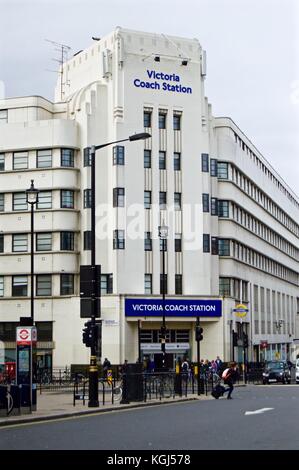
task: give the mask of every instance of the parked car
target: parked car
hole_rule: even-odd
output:
[[[263,374],[263,384],[266,384],[280,382],[284,384],[291,383],[291,373],[290,368],[287,362],[283,361],[269,361],[266,365]],[[299,381],[299,376],[298,379]]]
[[[295,370],[295,375],[296,383],[299,383],[299,357],[296,361]]]

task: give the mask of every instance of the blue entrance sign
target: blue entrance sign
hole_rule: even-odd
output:
[[[188,299],[184,299],[180,300],[176,299],[167,299],[165,302],[165,316],[172,317],[222,317],[222,302],[220,299],[212,300],[194,299],[196,300]],[[163,299],[136,299],[125,299],[125,314],[127,317],[142,316],[152,317],[159,316],[163,316]]]

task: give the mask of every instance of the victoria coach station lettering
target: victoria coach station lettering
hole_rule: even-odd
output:
[[[222,317],[222,300],[185,300],[167,299],[165,302],[165,316],[174,317]],[[125,299],[125,316],[162,316],[163,314],[163,300],[139,299]]]
[[[150,89],[161,90],[172,92],[183,93],[188,94],[192,94],[192,87],[186,87],[181,85],[179,76],[175,74],[166,74],[162,72],[157,72],[153,70],[147,70],[147,75],[149,79],[154,79],[154,81],[143,81],[138,78],[134,79],[134,85],[139,88],[145,88]],[[157,80],[161,81],[163,82],[158,82]]]

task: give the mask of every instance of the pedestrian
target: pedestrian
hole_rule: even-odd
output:
[[[217,373],[218,369],[218,367],[216,361],[212,360],[211,363],[211,369],[213,373]]]
[[[222,375],[222,379],[224,380],[224,384],[229,386],[223,391],[228,393],[227,399],[232,399],[231,395],[234,389],[234,384],[238,377],[237,363],[236,362],[232,362],[229,368],[225,369]]]
[[[222,361],[218,355],[215,361],[217,365],[217,372],[219,375],[220,370],[221,372],[222,365]]]
[[[111,364],[109,360],[106,357],[103,363],[103,369],[104,377],[107,378],[107,373],[110,368],[111,368]]]

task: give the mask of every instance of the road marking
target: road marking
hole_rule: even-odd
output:
[[[258,410],[252,411],[247,411],[246,410],[245,415],[252,415],[261,414],[267,411],[274,410],[274,408],[263,408]]]

